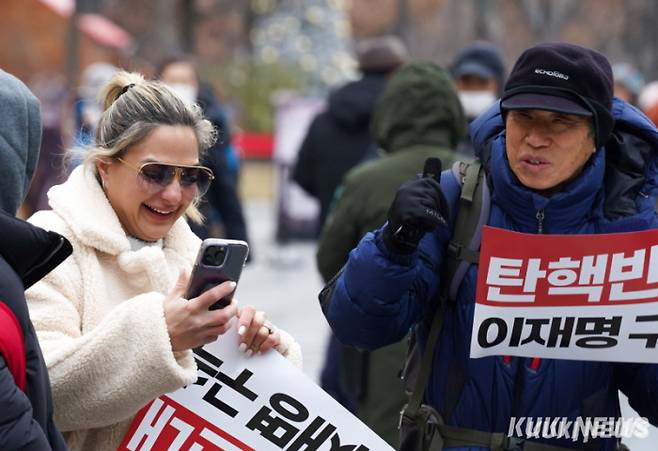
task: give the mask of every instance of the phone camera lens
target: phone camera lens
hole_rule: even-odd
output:
[[[205,250],[203,258],[202,263],[207,266],[220,266],[223,264],[226,254],[226,248],[219,246],[210,246]]]

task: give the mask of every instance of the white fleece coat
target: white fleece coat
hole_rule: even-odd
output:
[[[53,187],[47,194],[52,211],[37,212],[29,222],[64,235],[73,244],[73,255],[41,281],[26,292],[31,317],[38,335],[49,372],[55,409],[55,420],[72,450],[115,451],[133,418],[140,408],[160,395],[196,381],[196,366],[191,351],[173,353],[163,312],[163,300],[173,287],[181,269],[191,270],[200,242],[181,217],[164,238],[163,247],[149,246],[133,251],[116,215],[91,170],[78,167],[64,184]],[[277,349],[296,365],[301,367],[301,349],[291,336],[281,330],[281,344]]]

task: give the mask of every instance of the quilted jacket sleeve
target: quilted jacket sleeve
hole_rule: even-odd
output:
[[[8,451],[16,450],[39,451],[51,449],[45,434],[38,423],[33,419],[32,410],[30,402],[26,395],[16,386],[12,375],[6,365],[4,359],[0,355],[0,449]]]
[[[418,322],[427,306],[427,300],[432,298],[438,287],[438,269],[442,254],[437,240],[439,233],[428,234],[423,239],[418,250],[410,256],[401,256],[390,253],[385,247],[381,236],[383,228],[365,236],[356,249],[352,251],[344,272],[339,278],[326,311],[327,318],[334,332],[342,343],[368,349],[377,348],[400,340],[406,335],[413,324]]]

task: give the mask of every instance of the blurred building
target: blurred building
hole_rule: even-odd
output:
[[[69,146],[74,126],[71,113],[71,102],[76,95],[81,73],[90,63],[99,62],[118,64],[132,51],[133,39],[128,32],[104,16],[79,7],[85,2],[81,0],[3,0],[0,21],[0,68],[15,75],[29,85],[41,103],[43,134],[40,157],[33,182],[20,212],[21,216],[28,216],[34,211],[47,207],[46,193],[49,187],[62,181],[67,174],[62,159],[63,149]],[[76,2],[79,8],[75,16],[76,28],[72,27]]]
[[[69,29],[70,19],[74,9],[75,0],[3,0],[0,18],[0,42],[4,42],[0,49],[0,67],[27,82],[41,74],[66,77],[70,40]],[[78,74],[89,63],[102,61],[119,64],[124,55],[128,53],[133,43],[131,35],[125,30],[100,14],[84,13],[78,16],[77,60]]]

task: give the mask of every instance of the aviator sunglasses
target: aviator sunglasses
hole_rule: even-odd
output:
[[[137,172],[141,180],[145,182],[148,188],[158,190],[162,189],[168,186],[178,174],[180,188],[189,194],[190,190],[194,190],[194,197],[202,197],[207,191],[214,176],[212,170],[204,166],[194,165],[176,165],[157,162],[146,162],[136,167],[120,158],[115,158],[120,162],[131,168]]]

